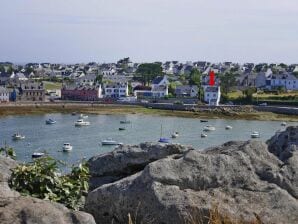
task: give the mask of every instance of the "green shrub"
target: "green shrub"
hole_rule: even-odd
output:
[[[80,164],[76,167],[73,167],[71,173],[66,175],[59,175],[58,161],[50,157],[43,157],[36,159],[31,163],[18,165],[14,170],[13,168],[10,182],[10,186],[17,191],[24,195],[31,195],[31,196],[56,202],[61,203],[70,208],[76,210],[83,206],[84,195],[88,193],[88,188],[89,170],[86,164]]]

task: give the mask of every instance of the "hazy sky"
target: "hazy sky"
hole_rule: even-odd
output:
[[[241,62],[275,62],[298,63],[298,0],[292,0],[172,0],[0,0],[0,61],[25,62],[113,62],[120,58],[129,56],[133,61],[161,61],[172,60],[189,61],[206,60],[214,62],[228,61]]]

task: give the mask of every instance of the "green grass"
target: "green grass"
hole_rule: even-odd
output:
[[[56,82],[43,81],[43,83],[45,87],[46,90],[50,90],[61,89],[62,85],[62,83]]]
[[[226,95],[228,95],[228,98],[232,100],[232,99],[236,99],[243,96],[242,92],[240,91],[232,91],[234,92],[230,92]]]

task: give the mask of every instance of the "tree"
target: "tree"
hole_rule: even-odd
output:
[[[230,91],[232,87],[236,85],[236,78],[234,74],[230,73],[227,73],[220,75],[220,83],[221,89],[224,94],[226,94]]]
[[[9,74],[12,74],[14,71],[11,65],[10,65],[7,70],[8,75]]]
[[[249,87],[251,88],[248,88],[242,91],[242,92],[244,96],[244,100],[247,102],[252,103],[253,99],[253,94],[257,92],[257,89],[255,88]]]
[[[5,73],[5,67],[2,65],[0,65],[0,73]]]
[[[169,89],[168,90],[169,94],[172,94],[170,95],[175,96],[176,83],[175,82],[171,82],[169,85]]]
[[[135,79],[140,81],[144,84],[143,85],[149,84],[153,79],[162,74],[162,68],[160,63],[143,63],[145,64],[140,64],[136,72]]]
[[[195,69],[192,69],[190,74],[189,81],[189,85],[195,85],[199,87],[201,86],[201,74],[198,70],[194,68]]]

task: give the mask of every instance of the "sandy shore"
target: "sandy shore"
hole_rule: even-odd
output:
[[[229,119],[263,120],[290,121],[298,121],[298,115],[290,115],[278,114],[267,112],[241,112],[228,114],[224,114],[216,111],[200,111],[202,112],[181,111],[163,110],[146,108],[142,106],[129,105],[109,104],[76,103],[45,103],[41,104],[29,103],[24,104],[0,104],[0,116],[17,115],[34,115],[50,113],[69,113],[76,112],[80,113],[97,114],[146,114],[150,115],[171,116],[208,119],[216,118]]]

